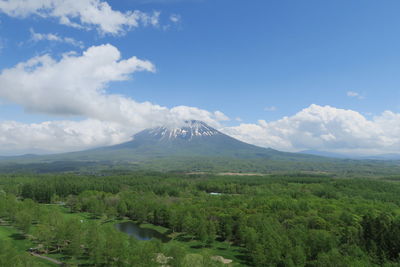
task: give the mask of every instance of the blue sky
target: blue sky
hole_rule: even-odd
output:
[[[196,0],[145,0],[91,1],[98,3],[106,3],[115,11],[125,13],[134,10],[139,10],[150,16],[155,12],[160,12],[157,23],[153,25],[125,28],[117,34],[105,31],[97,23],[83,23],[80,17],[73,18],[86,29],[60,23],[59,17],[51,15],[52,10],[48,9],[39,17],[34,9],[23,15],[8,1],[0,0],[0,70],[15,68],[16,64],[46,54],[58,62],[64,52],[73,51],[80,55],[89,48],[110,44],[120,52],[123,60],[134,56],[151,62],[157,71],[136,72],[131,80],[117,81],[111,79],[99,90],[106,90],[103,94],[118,94],[141,103],[146,101],[171,109],[182,105],[212,112],[221,111],[229,120],[215,119],[215,125],[236,137],[256,144],[291,151],[305,149],[316,149],[336,151],[350,151],[370,153],[393,152],[389,149],[380,151],[381,142],[371,140],[394,137],[384,135],[388,125],[382,125],[383,112],[390,111],[395,118],[400,112],[400,78],[398,74],[400,62],[400,20],[398,13],[400,1],[345,0],[327,1],[309,0],[305,1],[285,0],[266,1]],[[286,116],[296,121],[295,116],[305,109],[308,113],[312,104],[322,107],[331,107],[340,112],[324,109],[320,112],[334,113],[333,123],[348,119],[338,114],[345,110],[359,113],[365,120],[352,136],[357,139],[370,123],[379,124],[374,126],[375,135],[366,137],[364,144],[352,147],[350,139],[342,140],[344,134],[335,132],[339,128],[344,132],[353,131],[341,126],[330,131],[326,125],[318,125],[319,132],[308,131],[325,142],[324,136],[333,135],[337,141],[334,145],[325,143],[317,147],[309,146],[315,141],[308,141],[296,146],[293,140],[284,140],[288,135],[277,134],[277,138],[290,142],[290,145],[280,145],[264,136],[249,132],[249,127],[263,127],[258,120],[263,120],[271,125],[264,127],[265,135],[273,135],[276,131],[270,123],[279,122]],[[27,101],[18,101],[4,93],[0,97],[0,121],[14,121],[27,124],[61,120],[78,121],[93,118],[87,113],[60,113],[28,107]],[[49,40],[43,36],[51,33],[61,38],[73,38],[79,45],[70,42]],[[397,139],[385,144],[396,149],[400,146]],[[0,91],[16,90],[2,87],[0,82]],[[143,125],[133,125],[132,129],[141,129]],[[42,38],[38,37],[34,38],[34,34],[41,34]],[[296,131],[305,128],[299,126]]]

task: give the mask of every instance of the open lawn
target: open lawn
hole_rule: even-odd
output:
[[[0,224],[0,239],[3,240],[11,242],[11,243],[16,249],[22,253],[26,253],[28,255],[30,254],[26,251],[30,248],[34,246],[34,245],[31,241],[27,239],[17,230],[14,227],[10,226],[3,222],[3,223]],[[56,266],[56,265],[45,260],[38,258],[34,258],[35,263],[36,263],[41,266]]]
[[[207,254],[214,256],[221,256],[225,258],[233,261],[230,266],[248,266],[246,263],[246,259],[243,248],[236,246],[234,246],[227,242],[222,242],[216,241],[208,246],[204,247],[200,241],[192,239],[191,236],[186,235],[182,234],[178,234],[174,239],[170,241],[167,245],[176,243],[185,247],[187,251],[194,254],[203,252],[207,252]]]

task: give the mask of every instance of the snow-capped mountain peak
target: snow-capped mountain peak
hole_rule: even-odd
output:
[[[154,137],[161,139],[181,139],[190,140],[196,137],[201,137],[218,135],[222,134],[219,131],[209,126],[205,123],[200,121],[194,120],[185,121],[181,127],[166,127],[164,126],[158,127],[148,130],[148,134]]]

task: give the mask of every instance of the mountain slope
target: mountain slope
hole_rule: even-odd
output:
[[[183,155],[200,156],[230,156],[237,157],[244,156],[250,153],[266,153],[272,151],[272,149],[267,149],[254,146],[240,141],[226,135],[209,126],[202,122],[196,121],[187,121],[183,127],[170,129],[166,127],[161,127],[145,130],[135,135],[132,141],[118,145],[97,149],[96,151],[130,150],[150,157],[159,156]]]

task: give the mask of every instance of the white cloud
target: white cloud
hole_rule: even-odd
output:
[[[185,120],[195,119],[204,121],[219,128],[219,122],[228,119],[223,113],[218,111],[212,112],[193,107],[181,106],[167,108],[147,102],[140,103],[130,98],[115,94],[108,93],[106,89],[111,82],[130,80],[133,73],[140,71],[155,72],[155,67],[151,62],[133,57],[126,59],[121,59],[121,54],[113,45],[108,45],[94,46],[89,48],[81,54],[72,52],[64,54],[61,59],[57,60],[48,55],[34,57],[11,68],[2,70],[0,74],[0,98],[22,106],[29,112],[44,113],[52,115],[65,115],[82,116],[89,119],[82,122],[60,121],[47,122],[38,124],[23,124],[15,122],[0,122],[0,153],[8,150],[13,146],[20,151],[39,148],[43,148],[60,151],[82,149],[98,145],[110,144],[124,141],[133,134],[142,129],[166,124],[175,126]]]
[[[169,110],[164,108],[158,113],[144,114],[144,111],[139,112],[135,121],[129,121],[125,123],[117,122],[103,121],[95,119],[87,119],[80,121],[71,121],[67,120],[59,121],[48,121],[40,123],[25,124],[14,121],[0,121],[0,155],[13,155],[29,153],[51,153],[77,151],[96,147],[112,145],[122,143],[132,139],[132,135],[146,128],[156,126],[158,121],[158,125],[164,125],[178,127],[185,120],[196,119],[205,121],[217,127],[220,126],[216,120],[220,114],[215,114],[192,107],[180,106]],[[141,119],[141,115],[148,117],[148,121]],[[163,124],[159,120],[164,120]]]
[[[129,114],[133,114],[133,118],[120,122],[120,118],[113,121],[94,119],[88,119],[81,121],[54,121],[31,124],[26,124],[15,122],[0,122],[0,154],[6,154],[12,151],[14,154],[38,151],[55,152],[74,151],[99,146],[110,145],[128,141],[133,134],[145,128],[161,125],[167,122],[173,126],[178,126],[182,119],[196,119],[206,121],[227,134],[246,142],[261,146],[287,151],[298,151],[310,149],[357,154],[399,153],[400,147],[400,114],[385,110],[381,115],[368,119],[356,111],[340,109],[328,106],[311,105],[294,115],[270,122],[262,120],[255,124],[247,124],[243,123],[234,127],[221,127],[218,121],[227,119],[225,115],[219,112],[211,112],[192,107],[180,106],[169,109],[148,103],[142,103],[130,102],[132,105],[126,109]],[[126,99],[127,103],[134,100]],[[107,108],[102,112],[107,113]]]
[[[364,154],[387,153],[397,153],[400,149],[400,114],[387,111],[369,120],[356,111],[340,109],[328,106],[311,105],[311,106],[290,117],[285,117],[276,121],[268,122],[261,120],[256,124],[244,124],[234,127],[227,127],[223,129],[224,132],[243,141],[261,146],[273,148],[288,151],[298,151],[308,149],[342,152],[348,152]]]
[[[51,33],[43,34],[45,33],[38,33],[34,31],[35,30],[31,28],[30,30],[31,36],[31,40],[35,42],[41,41],[45,40],[53,42],[66,43],[76,47],[83,48],[84,48],[84,46],[83,42],[75,40],[75,39],[68,37],[62,37],[57,34]]]
[[[95,28],[103,34],[122,34],[131,29],[139,27],[140,25],[145,26],[151,25],[158,26],[160,13],[156,11],[150,14],[137,10],[122,12],[113,9],[107,2],[100,0],[0,0],[0,12],[4,13],[10,16],[22,18],[34,15],[45,18],[55,18],[59,20],[59,23],[76,28],[87,29]]]
[[[127,114],[130,105],[139,105],[138,103],[118,95],[107,95],[105,89],[110,82],[128,80],[131,74],[138,71],[154,71],[155,69],[151,62],[133,57],[122,61],[119,50],[111,45],[92,46],[80,55],[71,52],[64,54],[62,58],[58,61],[47,55],[34,57],[25,62],[21,62],[12,68],[2,70],[0,74],[0,97],[23,106],[29,111],[66,115],[79,115],[106,120],[122,119],[133,114]],[[149,103],[142,103],[143,108],[151,107]]]
[[[171,14],[169,17],[169,22],[171,23],[168,23],[162,26],[163,31],[164,30],[168,30],[175,26],[177,26],[179,27],[181,23],[181,16],[177,14]]]
[[[111,45],[107,45],[95,46],[89,48],[81,55],[72,52],[64,54],[62,58],[58,61],[47,55],[34,57],[9,69],[5,69],[0,72],[0,97],[9,101],[23,106],[27,111],[51,114],[66,115],[78,115],[100,120],[123,123],[142,124],[148,126],[148,120],[157,125],[163,124],[167,121],[198,118],[211,123],[226,119],[225,115],[218,111],[214,113],[191,107],[181,106],[170,109],[146,102],[139,103],[129,98],[119,95],[107,93],[106,89],[111,82],[130,80],[132,74],[139,71],[155,72],[155,67],[151,62],[133,57],[123,60],[118,49]]]
[[[0,122],[0,150],[1,154],[19,154],[37,152],[41,152],[50,153],[68,151],[75,151],[98,146],[110,145],[120,143],[130,139],[129,131],[120,124],[99,121],[90,119],[79,122],[71,121],[53,121],[31,124],[26,124],[10,121]]]
[[[172,14],[171,16],[170,14],[170,21],[172,21],[174,23],[179,23],[181,20],[181,16],[176,14]]]
[[[360,94],[357,92],[353,91],[349,91],[346,93],[348,97],[351,97],[359,99],[364,99],[364,97]]]

